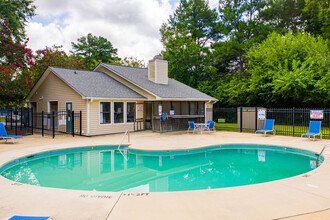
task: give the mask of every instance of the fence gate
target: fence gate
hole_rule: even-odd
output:
[[[11,135],[31,135],[34,133],[41,133],[42,136],[47,135],[52,136],[53,138],[57,135],[64,135],[68,134],[73,136],[78,135],[82,135],[82,111],[75,112],[71,109],[67,111],[68,110],[49,113],[45,112],[33,112],[33,108],[16,108],[12,109],[0,110],[0,123],[4,123],[8,134]]]

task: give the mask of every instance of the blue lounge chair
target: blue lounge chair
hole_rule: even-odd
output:
[[[209,131],[210,134],[211,130],[215,133],[216,132],[215,127],[215,122],[213,121],[207,121],[207,123],[204,129]]]
[[[8,219],[9,220],[51,220],[51,217],[49,216],[42,217],[30,216],[14,216]]]
[[[318,135],[320,136],[320,139],[322,139],[322,134],[320,133],[321,127],[321,121],[310,121],[309,130],[309,132],[307,133],[302,134],[301,137],[306,136],[308,136],[310,138],[312,136],[314,137],[313,141],[314,139],[315,141],[315,136]]]
[[[266,133],[269,132],[273,132],[273,135],[275,135],[276,131],[274,129],[274,123],[275,119],[266,119],[264,129],[262,130],[258,130],[254,133],[256,134],[257,133],[264,133],[266,137]]]
[[[195,125],[194,121],[188,121],[189,126],[188,129],[187,133],[189,133],[190,129],[192,129],[193,133],[196,132],[194,131],[199,129],[199,127]]]
[[[5,127],[3,123],[0,123],[0,139],[2,139],[6,141],[6,143],[8,139],[10,139],[14,142],[12,143],[15,143],[14,140],[20,138],[24,139],[23,138],[23,136],[11,136],[7,135],[7,133]]]

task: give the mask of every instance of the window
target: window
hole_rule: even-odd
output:
[[[100,124],[110,124],[111,122],[111,103],[109,102],[100,102]]]
[[[128,102],[127,105],[127,122],[134,122],[135,120],[135,103],[133,102]]]
[[[124,108],[123,107],[124,103],[122,102],[114,102],[114,123],[124,123],[124,116],[123,118],[124,114],[123,112]]]

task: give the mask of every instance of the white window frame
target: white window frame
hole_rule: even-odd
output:
[[[113,101],[113,112],[112,116],[113,120],[113,125],[121,125],[126,124],[126,117],[125,119],[126,111],[126,105],[125,103],[127,102],[123,101]],[[115,114],[114,110],[114,106],[115,102],[116,102],[120,103],[119,102],[123,103],[123,122],[121,123],[115,123],[114,116],[114,112]]]
[[[105,126],[112,125],[113,123],[113,105],[111,101],[99,101],[98,109],[99,121],[99,125],[101,126]],[[101,123],[101,111],[100,113],[101,107],[100,108],[101,102],[111,103],[110,104],[110,123]]]
[[[128,124],[134,124],[134,122],[127,122],[127,104],[130,103],[135,103],[135,120],[137,117],[137,108],[136,110],[137,102],[135,101],[126,101],[125,110],[126,111],[125,118],[125,123]]]

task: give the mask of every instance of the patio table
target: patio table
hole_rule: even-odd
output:
[[[203,129],[205,128],[206,124],[204,123],[195,123],[195,125],[199,127],[201,134],[203,133]]]

